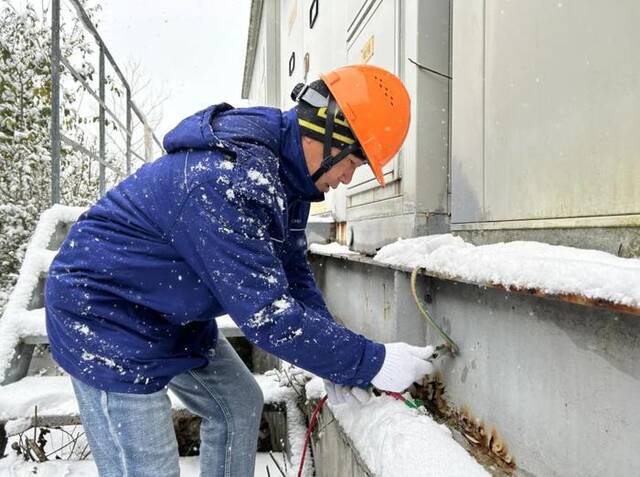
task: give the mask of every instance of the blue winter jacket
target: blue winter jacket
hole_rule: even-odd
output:
[[[366,386],[379,370],[384,358],[384,347],[334,322],[315,284],[306,257],[305,229],[310,203],[323,199],[309,175],[302,150],[296,114],[271,108],[235,109],[224,103],[199,112],[183,121],[163,139],[167,154],[142,168],[109,191],[75,223],[50,268],[45,293],[47,326],[53,357],[69,374],[94,387],[115,392],[148,393],[162,389],[176,374],[208,364],[208,352],[218,338],[215,317],[228,313],[250,341],[266,351],[339,384]]]

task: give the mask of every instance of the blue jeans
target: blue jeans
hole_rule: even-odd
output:
[[[169,387],[191,412],[202,418],[200,456],[201,476],[222,477],[253,477],[259,428],[263,404],[263,394],[255,379],[226,339],[220,334],[216,348],[211,351],[209,366],[191,370],[172,379]],[[81,417],[90,447],[101,477],[168,477],[179,476],[178,448],[173,426],[171,405],[166,388],[152,394],[130,394],[102,391],[72,378]]]

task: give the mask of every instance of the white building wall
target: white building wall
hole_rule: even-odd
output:
[[[276,31],[273,47],[265,49],[261,62],[257,54],[250,97],[286,109],[294,105],[289,95],[296,83],[315,80],[319,73],[349,63],[377,64],[395,72],[405,83],[412,99],[412,123],[403,149],[385,169],[388,186],[380,188],[367,168],[358,170],[351,185],[328,193],[325,207],[348,231],[352,248],[369,253],[398,237],[447,231],[516,230],[531,228],[623,227],[640,225],[640,159],[640,137],[634,129],[640,122],[640,96],[635,92],[640,81],[640,56],[629,53],[640,38],[635,20],[640,18],[640,4],[633,0],[622,0],[613,7],[603,0],[580,2],[535,1],[371,0],[323,1],[309,0],[277,0],[264,2],[261,29]],[[627,232],[622,239],[631,253],[639,246]],[[416,67],[414,61],[445,75],[453,76],[451,80]],[[278,91],[265,96],[264,89]]]
[[[640,3],[630,0],[613,3],[602,0],[579,2],[496,0],[498,1],[454,2],[453,35],[453,93],[452,168],[453,190],[452,225],[483,227],[483,223],[500,223],[503,228],[530,226],[549,226],[548,219],[565,219],[564,225],[576,225],[576,218],[592,218],[590,225],[640,225],[640,201],[640,135],[636,132],[640,119],[640,55],[629,54],[631,46],[640,43]]]

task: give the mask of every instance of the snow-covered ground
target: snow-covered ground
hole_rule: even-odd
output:
[[[476,246],[450,234],[427,236],[397,241],[382,248],[374,258],[376,261],[413,268],[422,267],[428,271],[450,278],[473,283],[499,285],[509,288],[527,289],[532,288],[538,289],[547,294],[573,294],[596,300],[600,299],[632,307],[640,307],[640,259],[622,258],[605,252],[562,246],[556,246],[538,242],[522,241]]]
[[[31,477],[35,475],[42,477],[98,477],[98,473],[93,460],[71,461],[59,460],[36,464],[32,462],[25,462],[14,456],[0,460],[0,476],[5,477]],[[268,453],[257,453],[254,477],[273,477],[281,475]],[[180,462],[180,477],[199,477],[200,468],[198,457],[181,457]],[[279,464],[283,467],[281,456],[275,453],[274,458],[279,459]]]
[[[37,405],[39,415],[78,415],[78,410],[69,376],[49,376],[47,377],[28,377],[6,386],[0,386],[0,419],[14,419],[7,424],[7,431],[9,435],[23,431],[26,418],[33,415],[34,406]],[[297,396],[294,390],[283,382],[277,372],[254,375],[263,392],[265,403],[286,403],[288,437],[291,448],[291,462],[287,465],[290,471],[300,460],[306,429],[304,416],[295,403]],[[54,476],[65,475],[73,477],[98,475],[92,462],[55,462],[42,464],[24,463],[14,455],[13,451],[9,451],[11,457],[0,460],[0,476],[14,476],[33,475],[34,466],[38,475]],[[265,465],[269,459],[271,476],[281,475],[267,455],[262,455],[256,466],[256,475],[266,476]],[[197,463],[192,459],[183,459],[181,465],[185,476],[197,475]],[[309,477],[313,473],[312,459],[306,459],[304,476]],[[173,409],[181,409],[185,406],[169,391]]]

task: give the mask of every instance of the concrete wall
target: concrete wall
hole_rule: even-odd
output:
[[[353,444],[335,419],[331,411],[325,406],[319,415],[316,429],[311,440],[313,452],[316,477],[373,477],[373,473],[369,470]],[[312,410],[308,409],[307,416],[311,414]]]
[[[640,415],[636,410],[640,397],[640,317],[587,307],[422,277],[419,284],[419,296],[431,301],[430,311],[461,348],[461,355],[453,360],[442,360],[438,365],[446,386],[446,397],[457,409],[467,408],[472,417],[481,419],[487,429],[496,429],[515,458],[519,475],[554,476],[640,476]],[[381,266],[315,255],[310,258],[318,283],[323,290],[330,310],[349,327],[374,339],[387,342],[401,340],[416,344],[442,342],[418,312],[411,295],[408,273]]]

